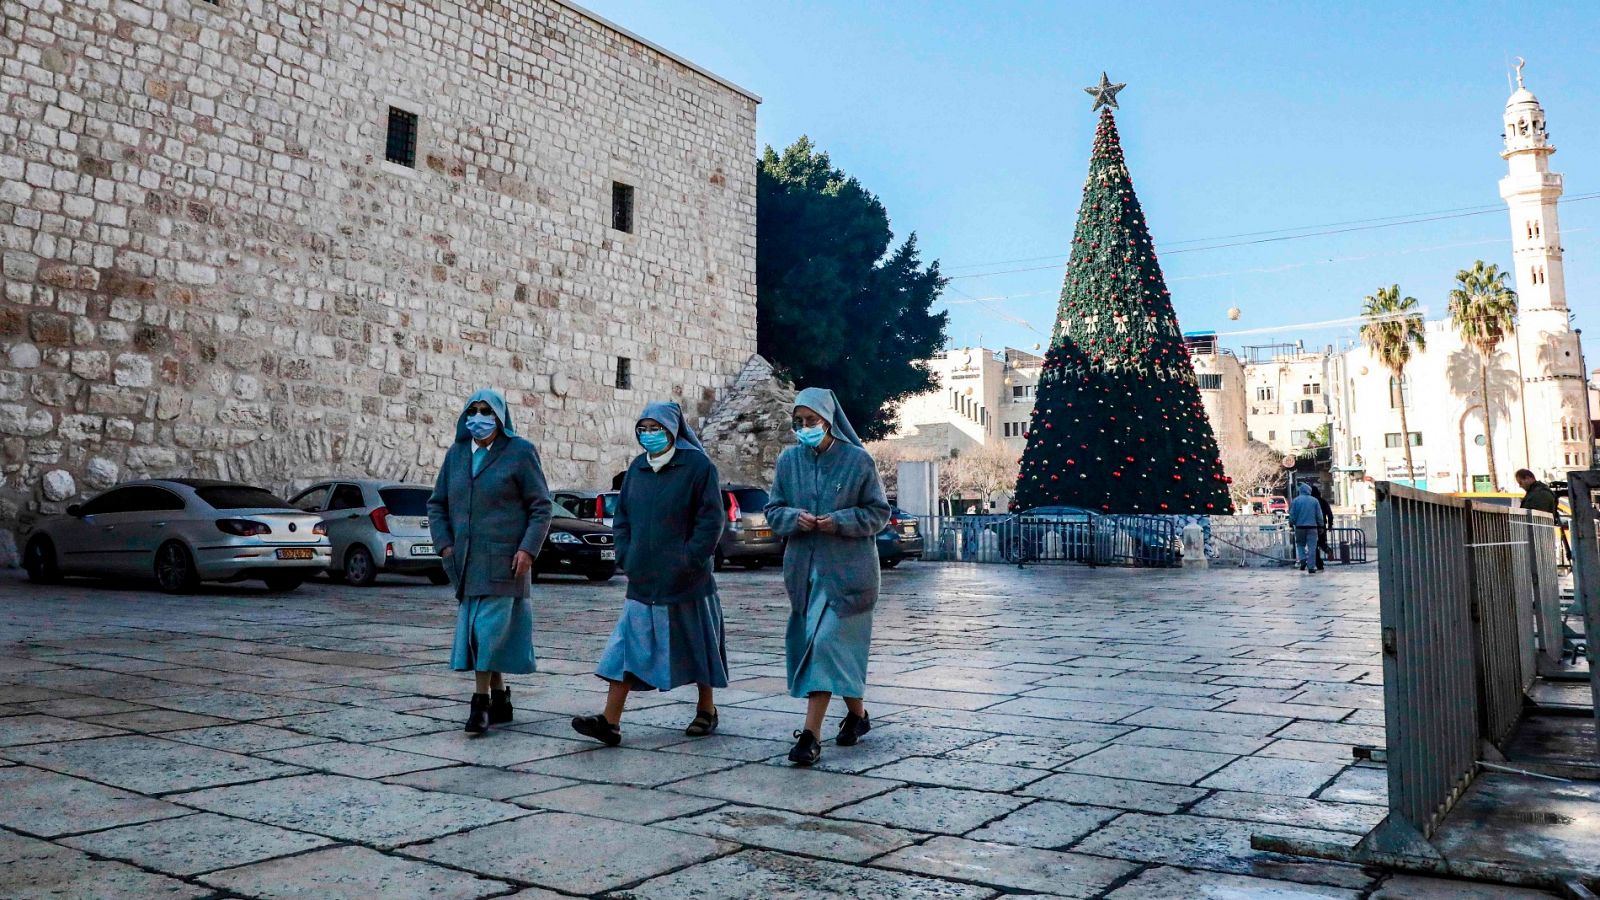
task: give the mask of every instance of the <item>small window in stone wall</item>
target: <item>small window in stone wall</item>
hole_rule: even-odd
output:
[[[612,217],[611,228],[627,233],[634,233],[634,187],[620,182],[613,182],[612,189]]]
[[[412,168],[416,166],[419,121],[417,114],[391,106],[388,113],[386,152],[386,159],[390,162]]]
[[[616,365],[616,387],[620,390],[624,390],[631,389],[631,359],[626,357],[618,357]]]

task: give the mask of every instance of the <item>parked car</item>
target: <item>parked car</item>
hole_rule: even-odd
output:
[[[133,481],[117,485],[82,504],[69,506],[66,514],[50,516],[36,522],[25,535],[23,564],[33,582],[51,583],[68,574],[153,579],[167,593],[191,592],[202,581],[263,580],[271,590],[291,590],[329,566],[331,545],[320,518],[294,508],[263,488],[233,482],[189,479]]]
[[[1287,514],[1289,507],[1289,502],[1287,498],[1275,495],[1268,499],[1266,508],[1268,513],[1282,513]]]
[[[599,523],[609,527],[613,524],[618,498],[621,492],[617,490],[563,489],[552,492],[552,499],[555,505],[577,518]]]
[[[616,551],[614,533],[609,526],[579,518],[560,506],[555,506],[550,528],[535,564],[535,574],[565,574],[582,575],[592,581],[605,582],[616,574]]]
[[[781,564],[784,551],[784,541],[775,535],[766,518],[764,511],[769,499],[767,492],[762,488],[746,485],[728,484],[722,486],[723,505],[728,520],[717,548],[715,558],[716,569],[720,571],[727,562],[737,563],[749,569],[759,569],[768,564]]]
[[[427,577],[436,586],[449,583],[428,528],[427,502],[432,490],[430,486],[378,480],[349,479],[317,482],[291,498],[290,505],[321,517],[331,542],[330,576],[361,588],[373,584],[381,572]]]
[[[891,507],[891,515],[884,529],[879,532],[876,538],[880,567],[893,568],[905,559],[920,559],[924,552],[924,541],[917,518],[896,507]]]

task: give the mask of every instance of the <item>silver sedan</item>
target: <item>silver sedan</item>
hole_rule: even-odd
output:
[[[200,582],[260,579],[272,590],[291,590],[331,565],[330,543],[319,517],[295,509],[263,488],[222,481],[176,479],[128,482],[119,485],[62,514],[37,520],[24,535],[23,564],[33,582],[51,583],[66,575],[121,577],[154,577],[162,590],[174,594],[193,590]]]

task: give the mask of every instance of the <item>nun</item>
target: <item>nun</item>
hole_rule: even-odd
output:
[[[693,683],[698,691],[696,714],[684,732],[691,737],[711,735],[719,725],[713,690],[728,684],[721,608],[712,571],[714,555],[725,521],[718,473],[676,403],[653,403],[646,407],[635,424],[635,436],[643,450],[625,472],[613,522],[618,562],[628,581],[623,609],[599,662],[595,673],[609,684],[604,712],[571,720],[574,731],[613,747],[621,743],[620,718],[631,690],[666,690]]]
[[[464,731],[482,735],[490,726],[512,722],[513,710],[504,675],[534,673],[533,614],[530,598],[531,574],[551,520],[552,502],[536,447],[514,432],[503,395],[487,388],[471,395],[458,419],[454,443],[446,452],[428,506],[430,531],[459,604],[451,663],[455,671],[473,671],[476,682]]]
[[[880,571],[875,539],[889,519],[890,509],[873,462],[845,416],[832,390],[808,387],[797,395],[792,410],[792,425],[800,445],[786,449],[778,460],[766,515],[775,533],[787,539],[784,560],[784,580],[791,605],[786,634],[787,671],[790,696],[808,699],[805,723],[787,757],[796,765],[811,765],[821,757],[820,732],[832,694],[842,694],[847,710],[834,743],[851,747],[870,730],[870,720],[863,704],[874,607],[879,593]]]

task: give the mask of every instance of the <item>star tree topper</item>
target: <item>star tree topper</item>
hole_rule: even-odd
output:
[[[1106,73],[1102,72],[1100,84],[1083,88],[1086,92],[1095,98],[1091,111],[1098,110],[1102,105],[1114,109],[1119,108],[1115,95],[1121,90],[1126,87],[1125,83],[1111,84]]]

